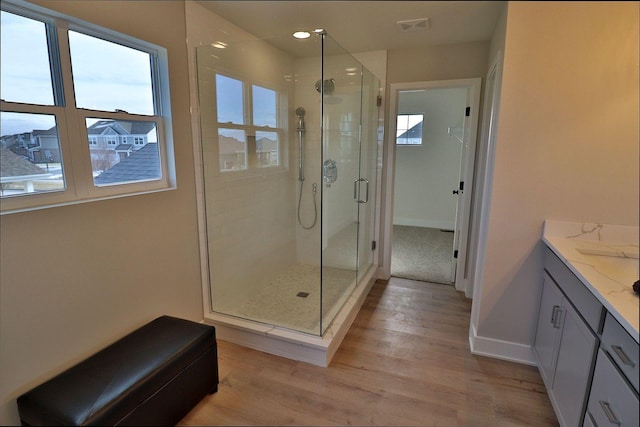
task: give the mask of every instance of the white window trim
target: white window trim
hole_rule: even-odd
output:
[[[1,198],[0,215],[66,205],[176,189],[176,179],[172,132],[168,66],[168,53],[165,48],[20,0],[2,0],[2,10],[41,21],[56,27],[57,39],[53,42],[60,52],[56,54],[63,85],[65,105],[50,106],[1,101],[2,112],[42,113],[55,116],[58,130],[58,136],[65,175],[66,189],[62,191],[35,193]],[[67,29],[77,31],[149,53],[151,57],[152,82],[156,115],[152,116],[132,114],[122,111],[111,112],[76,108],[73,88]],[[132,121],[153,121],[156,125],[162,178],[158,180],[119,184],[96,187],[93,180],[86,122],[87,117]],[[52,78],[54,86],[58,83],[54,74]]]
[[[396,135],[395,140],[395,145],[398,147],[422,147],[424,144],[424,139],[422,135],[420,144],[408,144],[398,143],[398,138]],[[423,127],[424,125],[425,112],[410,112],[408,113],[398,113],[396,116],[396,121],[399,116],[421,115],[422,117]],[[407,129],[405,131],[407,132],[411,129]]]
[[[216,119],[214,123],[216,139],[218,136],[219,129],[229,129],[244,130],[246,139],[250,136],[255,136],[256,132],[272,132],[278,134],[278,166],[252,167],[247,164],[246,169],[230,170],[220,170],[219,157],[217,160],[217,174],[227,178],[238,177],[263,176],[268,174],[281,173],[286,171],[285,162],[286,164],[285,150],[287,146],[285,139],[285,129],[283,125],[284,121],[282,115],[284,110],[281,104],[283,96],[282,89],[270,84],[239,76],[233,72],[218,68],[213,70],[213,82],[215,82],[217,74],[225,77],[240,81],[242,85],[243,119],[244,123],[240,124],[236,123],[220,122],[217,121],[217,96],[213,97],[212,101]],[[253,85],[274,91],[276,95],[276,110],[278,115],[275,128],[267,126],[261,126],[253,124]],[[248,151],[248,141],[244,141],[247,149],[245,161],[248,161],[250,154]],[[213,83],[216,88],[214,93],[218,93],[216,83]],[[215,157],[219,156],[219,152],[217,152]],[[257,156],[257,152],[252,154]]]

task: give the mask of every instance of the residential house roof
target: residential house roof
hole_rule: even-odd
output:
[[[235,138],[222,135],[220,135],[218,140],[219,148],[219,153],[221,156],[230,154],[234,154],[238,152],[242,152],[246,150],[246,143]],[[264,137],[256,140],[256,145],[259,151],[272,151],[278,149],[278,141]]]
[[[12,178],[17,179],[21,177],[31,177],[35,175],[48,175],[48,173],[26,159],[14,153],[10,150],[2,147],[0,147],[0,177],[5,178]]]
[[[94,184],[99,185],[157,179],[161,177],[158,147],[158,143],[150,143],[137,151],[135,151],[115,165],[101,174],[94,178]]]
[[[422,138],[422,135],[423,121],[420,121],[420,122],[412,127],[402,134],[397,137],[398,138]]]
[[[99,135],[107,133],[110,131],[120,135],[146,135],[155,128],[155,122],[126,121],[100,120],[87,128],[88,134],[91,135]]]

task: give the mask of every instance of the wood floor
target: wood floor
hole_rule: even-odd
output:
[[[219,392],[208,396],[183,419],[179,425],[283,425],[483,426],[558,426],[557,422],[537,368],[470,354],[468,335],[471,302],[451,286],[393,278],[388,283],[377,281],[328,369],[271,355],[218,340],[220,383]]]

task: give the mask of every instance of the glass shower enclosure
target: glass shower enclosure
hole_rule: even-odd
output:
[[[374,254],[379,114],[378,110],[379,80],[324,32],[316,32],[306,39],[295,39],[291,36],[214,44],[196,48],[201,144],[203,194],[206,229],[207,270],[211,312],[318,336],[322,336],[367,271],[374,267]]]

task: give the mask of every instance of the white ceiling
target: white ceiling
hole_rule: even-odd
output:
[[[247,1],[243,0],[227,1],[201,0],[200,4],[238,26],[260,38],[278,37],[290,34],[297,30],[312,30],[321,27],[346,50],[353,53],[380,50],[419,47],[490,40],[506,1],[332,1],[328,0],[320,1],[293,0],[285,1]],[[397,22],[413,20],[429,18],[428,29],[403,32]]]

